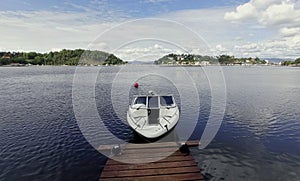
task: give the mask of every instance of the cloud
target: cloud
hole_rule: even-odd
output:
[[[4,47],[8,50],[15,50],[36,51],[45,52],[53,49],[74,48],[86,48],[91,41],[101,32],[111,27],[113,24],[103,22],[101,23],[95,19],[89,19],[90,14],[75,12],[61,12],[39,11],[0,11],[0,20],[1,26],[0,33],[1,39],[0,46]]]
[[[254,5],[253,6],[260,10],[266,9],[268,7],[273,4],[278,4],[282,2],[282,0],[250,0],[249,4],[250,3]]]
[[[220,55],[224,54],[229,55],[233,55],[233,52],[230,51],[225,47],[221,44],[219,44],[214,47],[209,50],[213,53],[212,54],[216,55]]]
[[[137,61],[135,60],[142,61],[149,61],[149,59],[153,61],[165,55],[170,53],[174,53],[174,49],[170,47],[166,46],[162,44],[155,44],[157,43],[153,44],[145,45],[144,46],[140,44],[137,46],[131,46],[125,47],[114,52],[117,56],[125,60],[130,61]]]
[[[244,3],[246,4],[240,5],[236,8],[236,11],[232,12],[227,12],[224,17],[225,20],[241,20],[246,19],[253,18],[257,16],[257,11],[253,4],[249,3]]]
[[[260,54],[261,46],[259,44],[255,43],[248,43],[250,44],[236,45],[234,48],[236,49],[234,50],[241,53],[239,54],[246,55],[248,56],[251,53],[255,53],[256,55]]]
[[[281,29],[280,28],[280,33],[285,37],[289,37],[297,35],[299,35],[300,29],[300,27],[296,27],[288,28],[290,27],[285,27]]]
[[[256,43],[251,43],[240,45],[236,45],[234,48],[234,52],[242,56],[249,56],[256,57],[254,56],[261,57],[274,57],[275,54],[277,56],[275,57],[284,58],[292,58],[299,57],[300,55],[299,51],[300,49],[300,36],[295,36],[298,38],[292,37],[290,37],[278,39],[263,41]]]
[[[230,21],[238,21],[256,19],[259,24],[266,25],[281,25],[283,24],[294,23],[299,25],[300,21],[300,10],[298,6],[296,6],[298,2],[289,0],[251,0],[244,4],[238,6],[235,11],[226,12],[223,19]]]
[[[149,19],[135,21],[132,17],[117,9],[109,14],[109,8],[101,10],[100,6],[106,6],[104,1],[94,1],[94,9],[90,4],[86,6],[79,6],[72,4],[76,11],[0,11],[0,21],[1,25],[0,34],[0,47],[4,50],[14,51],[18,50],[46,52],[51,50],[83,48],[98,49],[114,53],[125,60],[134,60],[139,59],[152,61],[168,53],[189,53],[207,55],[232,54],[236,56],[283,57],[287,56],[294,57],[300,57],[300,22],[298,16],[300,6],[298,1],[268,0],[252,0],[237,7],[230,7],[182,10],[159,14]],[[123,23],[129,20],[133,23]],[[99,37],[103,31],[104,35]],[[235,23],[228,22],[233,20]]]
[[[113,28],[108,31],[102,36],[95,40],[97,42],[104,42],[109,45],[109,51],[114,53],[118,56],[127,60],[133,60],[137,57],[145,56],[150,57],[152,61],[166,54],[174,52],[189,53],[195,53],[195,52],[203,54],[207,52],[208,48],[205,42],[193,32],[184,25],[174,21],[163,19],[155,18],[153,19],[143,19],[130,21],[122,24]]]
[[[261,12],[261,16],[258,20],[261,24],[270,25],[286,24],[289,23],[289,24],[300,20],[300,10],[296,10],[293,3],[289,3],[283,2],[280,4],[274,4],[269,6],[266,10]]]
[[[118,6],[113,6],[106,0],[91,0],[93,1],[89,1],[83,5],[70,2],[65,2],[64,4],[77,10],[84,13],[90,20],[95,19],[107,22],[114,21],[122,21],[131,17],[129,11],[126,11],[122,9]]]
[[[224,20],[237,23],[241,26],[248,26],[248,30],[244,29],[255,36],[251,36],[254,39],[234,46],[234,52],[242,56],[245,55],[250,55],[270,57],[276,56],[283,57],[287,56],[294,57],[300,56],[299,49],[300,51],[300,4],[298,0],[250,0],[250,1],[236,7],[235,11],[229,11],[224,14]],[[259,37],[254,41],[255,37]]]
[[[234,25],[236,24],[231,24],[223,20],[224,13],[226,13],[231,8],[225,7],[223,8],[215,8],[201,9],[187,10],[177,11],[160,15],[157,17],[159,18],[172,20],[181,23],[189,29],[193,31],[198,34],[199,38],[203,39],[207,46],[211,47],[215,47],[216,45],[221,44],[224,46],[229,42],[232,42],[232,36],[236,36],[235,32],[231,30],[235,29],[237,30],[241,30],[245,27],[239,26]]]
[[[191,29],[197,32],[204,40],[210,48],[208,52],[199,51],[195,45],[193,48],[193,52],[197,52],[200,54],[214,55],[214,56],[222,54],[234,55],[238,57],[247,56],[253,56],[266,55],[267,53],[263,47],[265,42],[283,38],[278,33],[278,29],[270,28],[263,26],[253,21],[242,23],[245,21],[241,21],[241,23],[228,23],[228,21],[224,20],[224,14],[230,10],[230,8],[223,7],[225,8],[200,9],[194,10],[188,10],[169,13],[160,17],[169,18],[182,23]],[[278,56],[284,54],[284,50],[283,53],[276,53],[268,52],[270,57]],[[294,56],[298,56],[298,52],[294,51],[293,50]],[[291,41],[290,39],[285,41]]]

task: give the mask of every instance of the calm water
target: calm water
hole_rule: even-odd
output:
[[[200,150],[196,148],[191,149],[193,156],[198,160],[203,174],[210,180],[300,180],[300,113],[299,109],[300,99],[300,69],[284,67],[223,67],[227,90],[224,120],[215,138],[206,149]],[[81,133],[76,121],[72,103],[72,87],[75,67],[20,67],[14,68],[0,67],[0,171],[0,180],[98,180],[106,158],[92,147]],[[191,78],[181,74],[177,67],[158,67],[158,71],[167,72],[177,80],[176,86],[166,77],[155,74],[139,77],[122,76],[134,72],[134,75],[142,74],[144,69],[148,70],[154,67],[127,66],[127,68],[113,67],[83,67],[79,76],[89,76],[90,70],[99,70],[95,88],[95,94],[97,110],[108,130],[120,139],[133,142],[138,141],[126,124],[125,117],[128,102],[117,99],[124,89],[128,90],[125,96],[130,97],[137,93],[144,93],[151,89],[159,93],[173,93],[183,113],[180,124],[176,127],[179,139],[184,139],[191,126],[197,125],[190,139],[199,139],[209,118],[212,101],[212,96],[209,81],[201,67],[185,67]],[[197,89],[197,96],[183,97],[175,86],[186,87],[185,91],[193,91],[192,86]],[[133,82],[138,80],[141,86],[139,90],[126,87],[124,82],[126,78]],[[103,131],[101,138],[103,142],[111,140],[111,135]],[[195,120],[193,114],[189,109],[198,111],[199,120]],[[214,71],[215,67],[207,67],[209,71]],[[189,79],[194,81],[193,85],[189,84]],[[196,98],[200,104],[194,105]],[[195,96],[195,91],[189,93]],[[85,95],[83,90],[80,94]]]

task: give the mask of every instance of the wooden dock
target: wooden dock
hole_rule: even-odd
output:
[[[168,142],[160,143],[156,143],[137,145],[139,144],[120,145],[117,154],[114,146],[110,145],[104,145],[99,147],[100,150],[109,150],[112,155],[115,151],[115,155],[108,159],[101,175],[100,180],[150,180],[148,181],[157,180],[163,181],[168,180],[205,180],[193,157],[189,153],[188,147],[194,146],[198,146],[198,141],[188,141],[182,147],[183,143]]]

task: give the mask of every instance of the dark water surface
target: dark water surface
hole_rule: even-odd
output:
[[[217,135],[207,148],[200,150],[196,148],[191,149],[193,156],[198,160],[203,174],[210,180],[300,180],[300,113],[299,109],[300,101],[300,69],[285,67],[223,67],[227,90],[226,112],[220,129]],[[0,171],[0,180],[98,180],[106,158],[92,147],[81,133],[75,118],[72,102],[72,84],[76,67],[0,67]],[[176,127],[180,138],[189,125],[195,124],[197,125],[191,139],[200,138],[210,114],[211,98],[210,83],[201,67],[184,67],[193,79],[198,92],[200,105],[193,105],[196,97],[191,97],[187,100],[182,100],[175,85],[165,77],[154,75],[138,77],[132,82],[138,80],[141,86],[139,91],[144,92],[152,88],[158,93],[172,93],[176,98],[176,102],[181,106],[182,101],[189,101],[191,108],[196,106],[199,110],[199,119],[195,120],[189,116],[187,108],[182,105],[181,109],[186,112],[179,121],[183,122]],[[112,84],[121,67],[85,67],[87,75],[90,69],[100,69],[95,88],[95,94],[97,109],[108,130],[120,139],[134,142],[136,138],[126,124],[126,106],[112,107]],[[178,72],[175,67],[160,67],[161,71],[174,72],[174,76],[184,85],[188,83],[187,79]],[[131,88],[126,96],[132,97],[138,91]],[[110,140],[112,136],[103,132],[101,139]],[[125,68],[128,72],[137,70],[137,66]],[[128,102],[119,101],[119,105],[128,105]],[[128,87],[118,87],[117,92]],[[206,67],[211,70],[215,67]],[[81,76],[87,76],[83,72]]]

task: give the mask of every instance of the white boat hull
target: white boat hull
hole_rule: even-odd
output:
[[[140,104],[134,104],[136,105],[129,106],[129,108],[127,114],[127,120],[130,127],[140,135],[141,135],[146,138],[152,139],[160,137],[165,134],[167,133],[175,127],[179,120],[180,114],[179,115],[179,110],[176,104],[175,104],[171,106],[165,106],[154,108],[149,108],[148,106],[144,106]]]

